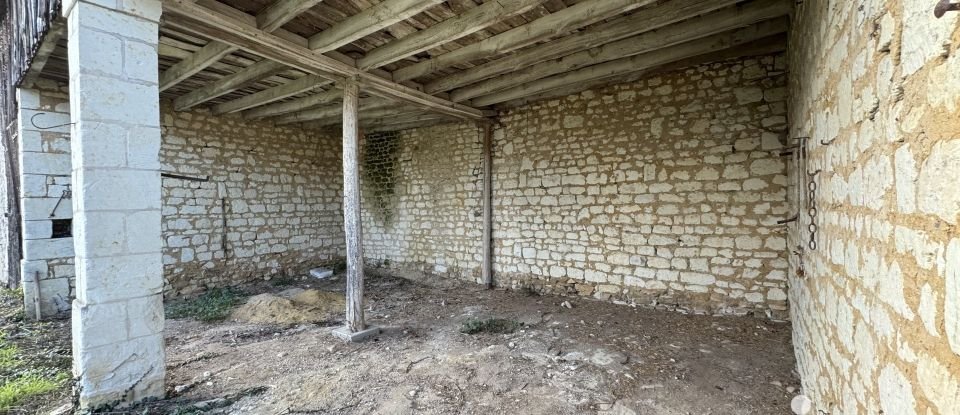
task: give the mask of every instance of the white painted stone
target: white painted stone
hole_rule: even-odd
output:
[[[946,251],[944,316],[945,322],[945,330],[949,345],[953,352],[960,356],[960,238],[954,238],[948,245]]]
[[[938,19],[933,15],[931,4],[921,1],[902,1],[902,19],[903,29],[901,35],[901,65],[903,72],[902,76],[910,76],[930,61],[939,56],[943,55],[945,48],[949,48],[951,36],[957,24],[958,18],[957,13],[946,13],[942,18]]]
[[[958,214],[960,214],[960,186],[955,185],[960,174],[960,139],[941,141],[936,143],[931,150],[929,157],[923,162],[917,182],[918,199],[917,204],[920,212],[935,215],[954,225],[958,223]]]
[[[895,156],[895,160],[897,204],[899,211],[903,213],[914,213],[916,204],[916,183],[917,178],[916,163],[908,145],[904,145],[897,150]]]
[[[881,371],[878,380],[880,404],[884,412],[890,414],[916,415],[916,401],[912,391],[912,387],[911,383],[904,375],[901,371],[891,364],[887,364]]]
[[[924,284],[921,289],[920,293],[919,314],[926,330],[932,336],[939,337],[937,325],[938,304],[937,295],[929,284]]]

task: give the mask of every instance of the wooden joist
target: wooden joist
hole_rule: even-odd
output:
[[[269,105],[249,110],[244,112],[244,117],[250,119],[255,119],[276,116],[310,109],[337,101],[341,98],[342,92],[336,89],[329,90],[298,99]]]
[[[309,38],[308,47],[316,52],[324,52],[336,49],[368,35],[379,31],[413,16],[445,0],[387,0],[376,5],[366,9],[327,29]]]
[[[189,57],[169,68],[160,75],[159,88],[161,92],[198,73],[238,49],[236,47],[214,40],[209,43]],[[270,32],[278,29],[290,20],[323,0],[278,0],[259,13],[256,18],[258,28]]]
[[[457,104],[381,78],[311,50],[298,42],[285,39],[257,28],[245,21],[198,5],[188,0],[163,0],[164,12],[167,17],[167,23],[175,27],[183,25],[190,30],[249,51],[266,58],[335,81],[342,81],[347,77],[356,78],[361,87],[370,93],[408,103],[428,110],[466,119],[484,120],[489,113],[463,105]]]
[[[606,44],[624,38],[660,28],[689,18],[701,14],[707,13],[736,4],[738,0],[673,0],[661,5],[639,10],[625,17],[602,23],[562,38],[526,49],[497,59],[438,79],[424,85],[424,90],[429,93],[450,90],[468,85],[494,76],[506,74],[537,63]]]
[[[410,129],[421,128],[455,122],[447,118],[439,118],[441,119],[429,120],[423,120],[399,122],[394,124],[389,124],[370,126],[364,126],[366,132],[400,131]]]
[[[341,114],[342,108],[339,104],[311,109],[275,118],[275,122],[280,125],[287,124],[327,119],[329,118],[338,119]],[[371,111],[375,114],[393,113],[399,110],[395,103],[378,98],[370,98],[360,99],[359,109],[361,110],[360,117],[367,117],[372,116]],[[400,110],[410,112],[411,108],[401,108]],[[333,91],[335,92],[342,93],[341,91]]]
[[[452,91],[450,95],[451,100],[459,102],[554,75],[579,69],[591,65],[661,49],[785,15],[790,11],[790,4],[779,0],[761,0],[742,7],[733,7],[690,19],[664,27],[656,31],[647,32],[590,49],[577,52],[558,59],[550,60]]]
[[[274,75],[287,69],[285,65],[277,62],[265,59],[250,66],[242,69],[236,73],[226,76],[203,87],[181,96],[174,100],[174,106],[177,111],[183,111],[207,101],[228,93],[266,77]]]
[[[360,69],[376,68],[433,48],[476,32],[501,20],[527,11],[543,2],[545,0],[500,0],[485,3],[452,18],[447,19],[435,25],[369,51],[364,57],[358,59],[357,64]]]
[[[36,81],[46,65],[51,55],[56,49],[58,42],[66,35],[67,27],[65,20],[61,19],[57,19],[52,21],[49,29],[39,46],[27,72],[20,83],[24,87],[31,87]]]
[[[735,47],[708,53],[650,68],[646,68],[609,78],[603,78],[583,83],[579,83],[497,104],[496,109],[507,109],[514,108],[543,100],[561,98],[590,89],[598,88],[608,85],[633,82],[637,80],[657,74],[694,66],[736,58],[767,55],[785,51],[787,42],[786,36],[782,34],[765,38]]]
[[[486,39],[438,56],[400,69],[394,72],[394,81],[402,81],[416,78],[444,68],[478,59],[504,53],[554,37],[563,35],[579,28],[655,2],[655,0],[585,0],[575,5]]]
[[[765,37],[785,32],[789,23],[783,18],[764,22],[742,29],[717,35],[646,53],[606,62],[527,83],[513,88],[472,99],[472,105],[484,106],[491,105],[568,86],[616,76],[662,65],[679,60],[732,47]]]
[[[212,112],[216,115],[240,111],[256,107],[291,97],[331,83],[330,81],[315,75],[307,75],[275,87],[271,88],[214,106]]]

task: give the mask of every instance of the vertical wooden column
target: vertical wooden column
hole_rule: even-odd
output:
[[[489,288],[493,288],[492,271],[492,126],[488,123],[482,123],[483,137],[483,174],[482,205],[483,212],[482,275],[483,283]]]
[[[366,329],[363,311],[363,281],[364,277],[363,266],[360,191],[358,156],[359,150],[358,101],[358,85],[355,79],[347,79],[343,89],[343,119],[342,123],[343,141],[342,146],[343,150],[343,177],[344,185],[343,204],[347,265],[346,306],[346,328],[349,333],[357,333]]]

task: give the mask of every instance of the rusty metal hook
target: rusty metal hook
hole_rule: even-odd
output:
[[[817,170],[811,173],[812,172],[807,172],[808,176],[813,177],[814,177],[820,174],[822,170],[823,169],[817,169]]]
[[[947,12],[952,11],[960,11],[960,3],[953,3],[948,0],[940,0],[937,4],[934,9],[934,16],[939,19],[943,17]]]
[[[828,141],[824,140],[820,140],[821,145],[822,145],[826,146],[831,144],[836,140],[838,136],[836,136],[831,139],[831,140]]]

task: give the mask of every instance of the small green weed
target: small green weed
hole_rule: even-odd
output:
[[[493,318],[484,320],[472,318],[463,322],[460,332],[467,334],[475,334],[483,332],[489,333],[504,334],[512,333],[522,326],[522,323],[513,320]]]
[[[242,293],[234,289],[227,288],[223,289],[214,289],[194,299],[184,300],[171,303],[166,308],[166,317],[174,319],[191,317],[201,321],[209,322],[222,320],[226,318],[234,307],[240,304],[246,296]]]
[[[4,411],[8,410],[29,398],[48,393],[55,390],[61,386],[69,377],[66,373],[62,373],[51,379],[35,373],[25,373],[14,379],[3,383],[0,387],[0,411]]]

